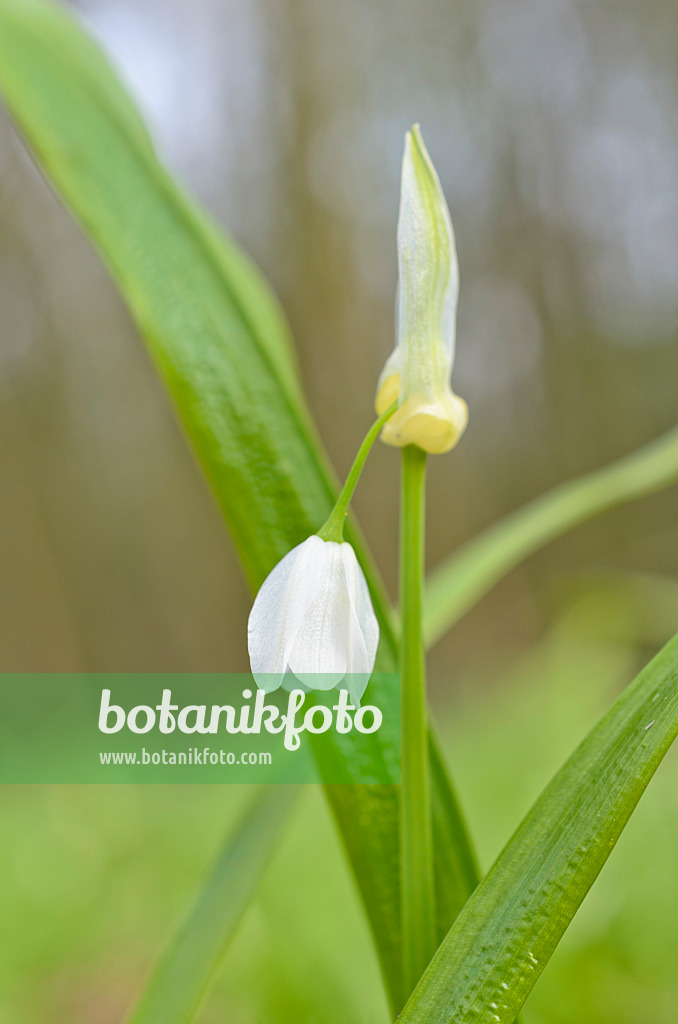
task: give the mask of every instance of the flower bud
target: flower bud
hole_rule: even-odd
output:
[[[454,234],[449,212],[438,177],[423,142],[419,128],[416,124],[407,134],[402,169],[401,192],[397,239],[399,284],[397,338],[395,350],[387,361],[378,383],[376,409],[380,415],[397,399],[399,407],[385,425],[381,435],[383,441],[398,448],[414,443],[428,453],[445,453],[455,446],[467,424],[468,414],[466,403],[451,391],[450,380],[454,356],[459,279]]]

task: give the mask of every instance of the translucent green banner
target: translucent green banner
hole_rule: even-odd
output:
[[[392,692],[387,708],[370,703],[371,682],[358,706],[350,702],[350,679],[342,689],[326,689],[326,680],[317,679],[324,689],[307,691],[290,675],[276,691],[265,693],[248,674],[0,674],[0,784],[122,784],[230,784],[349,783],[348,764],[335,739],[341,734],[343,751],[349,746],[351,760],[360,767],[361,781],[367,784],[386,784],[399,782],[398,676],[381,674],[376,692]]]

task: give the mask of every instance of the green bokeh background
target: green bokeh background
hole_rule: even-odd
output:
[[[455,388],[471,406],[469,433],[453,455],[430,461],[429,558],[432,564],[481,528],[555,483],[632,450],[675,423],[678,364],[678,13],[668,1],[585,4],[582,0],[489,0],[452,7],[438,0],[333,4],[330,0],[85,0],[77,6],[135,91],[170,165],[259,262],[291,317],[307,395],[337,469],[344,474],[370,420],[375,381],[392,344],[397,194],[403,132],[418,119],[444,185],[457,231],[462,280]],[[0,671],[247,671],[246,622],[250,602],[228,540],[132,325],[98,260],[35,170],[4,116],[0,118]],[[486,868],[552,772],[678,622],[678,533],[675,490],[591,523],[531,559],[498,587],[431,654],[434,713]],[[118,1024],[184,913],[249,791],[208,787],[15,787],[0,791],[0,1021],[4,1024]],[[317,791],[306,790],[201,1019],[203,1023],[387,1021],[375,960],[329,816]],[[601,877],[529,1000],[526,1024],[675,1024],[678,995],[678,762],[674,752],[663,764]],[[398,457],[378,446],[355,498],[360,521],[395,596]]]

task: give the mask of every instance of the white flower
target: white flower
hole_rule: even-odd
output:
[[[325,541],[315,534],[290,551],[276,566],[265,580],[256,597],[248,622],[248,643],[252,672],[258,685],[266,691],[276,690],[283,682],[285,673],[292,673],[306,688],[328,690],[345,680],[352,700],[358,704],[374,667],[379,637],[379,627],[371,602],[366,581],[351,544]]]
[[[449,212],[438,177],[423,142],[419,128],[416,124],[407,134],[402,170],[401,195],[398,228],[398,266],[399,282],[397,344],[378,381],[376,408],[380,415],[397,399],[399,407],[383,428],[382,440],[399,448],[413,443],[429,453],[442,453],[454,447],[466,427],[468,416],[466,403],[451,390],[450,381],[455,349],[456,315],[459,280],[454,234]]]

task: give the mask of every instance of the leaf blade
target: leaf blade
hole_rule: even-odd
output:
[[[678,734],[678,635],[661,651],[616,702],[551,781],[463,909],[400,1017],[402,1024],[465,1024],[472,1020],[491,1020],[498,1024],[511,1024],[609,855],[657,767]]]

